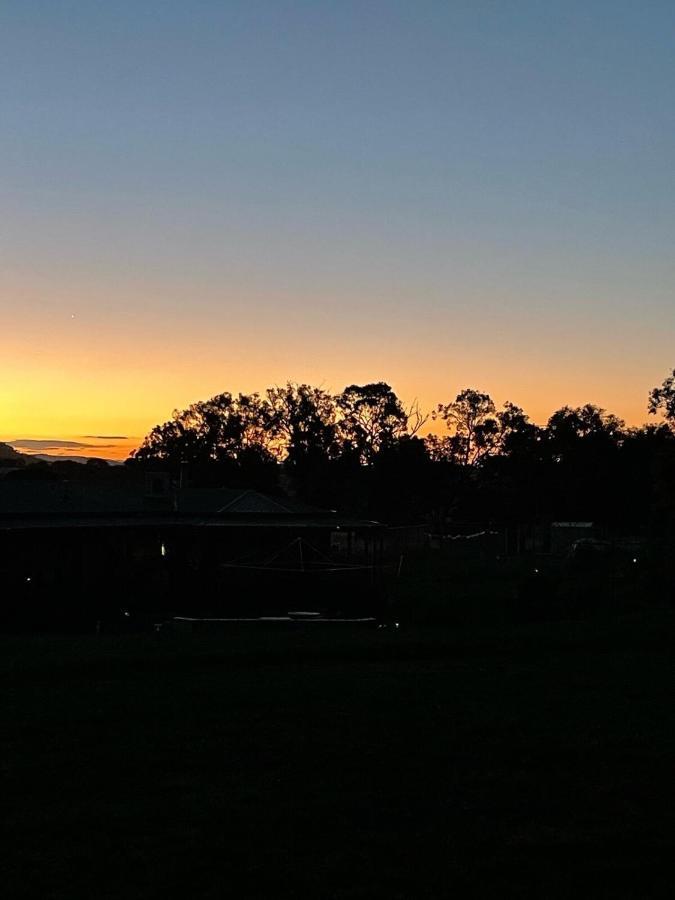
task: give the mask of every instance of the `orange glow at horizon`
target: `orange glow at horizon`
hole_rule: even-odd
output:
[[[13,327],[0,334],[0,440],[70,440],[95,446],[44,451],[56,455],[92,455],[123,460],[153,426],[170,418],[173,410],[224,391],[250,393],[289,380],[316,384],[338,393],[347,384],[386,380],[407,404],[416,399],[425,411],[452,399],[466,386],[489,392],[499,406],[507,399],[523,407],[533,421],[543,424],[557,407],[593,402],[623,417],[630,426],[647,422],[647,392],[668,373],[669,335],[659,335],[635,328],[636,352],[632,358],[617,356],[611,335],[590,327],[571,344],[570,335],[560,328],[536,337],[521,320],[508,334],[503,324],[483,331],[472,341],[474,322],[457,317],[449,328],[453,313],[416,322],[414,313],[392,315],[386,323],[359,313],[357,302],[343,303],[343,315],[335,319],[336,298],[306,313],[296,310],[291,297],[278,294],[273,305],[268,303],[266,328],[258,328],[259,309],[254,317],[247,312],[261,297],[244,298],[223,292],[217,311],[179,302],[166,285],[146,293],[126,287],[114,305],[107,294],[88,285],[60,296],[53,288],[48,294],[23,279],[2,289],[14,302]],[[158,302],[169,294],[173,302],[167,309]],[[654,351],[648,359],[644,351],[647,345]]]
[[[2,417],[0,441],[38,442],[45,446],[16,448],[23,453],[38,453],[64,457],[91,456],[112,460],[125,460],[153,426],[170,419],[173,411],[225,390],[237,393],[263,392],[268,385],[282,382],[286,379],[266,380],[252,379],[246,384],[214,373],[191,380],[157,387],[155,403],[152,388],[134,392],[133,378],[117,376],[119,394],[96,383],[84,387],[66,378],[58,379],[59,388],[63,393],[57,409],[48,408],[49,396],[39,401],[44,392],[40,382],[13,395],[6,387],[0,389],[1,409],[15,413]],[[497,392],[484,380],[476,385],[489,392],[498,406],[509,398],[522,406],[533,421],[543,425],[552,412],[564,405],[576,406],[594,400],[586,396],[580,388],[543,395],[531,392],[529,397],[502,390]],[[340,390],[346,383],[388,380],[406,403],[417,399],[422,410],[428,413],[440,402],[449,402],[464,386],[472,386],[474,382],[456,379],[453,387],[445,392],[414,393],[413,377],[392,379],[386,371],[369,373],[360,378],[342,378],[337,389],[323,378],[300,377],[292,380],[321,383],[329,389]],[[603,404],[626,419],[628,425],[642,425],[649,418],[637,402],[633,407]],[[442,432],[442,425],[428,420],[421,433]],[[83,446],[51,446],[54,441],[72,442]]]

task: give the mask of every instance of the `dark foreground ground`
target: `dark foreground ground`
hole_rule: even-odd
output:
[[[283,631],[233,630],[219,634],[174,634],[0,639],[4,684],[2,736],[4,896],[11,898],[353,898],[538,897],[648,898],[673,895],[675,864],[675,617],[661,613],[615,621],[505,627],[501,632],[459,631]]]

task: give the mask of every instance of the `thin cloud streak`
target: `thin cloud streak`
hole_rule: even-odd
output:
[[[127,441],[131,439],[128,436],[120,435],[84,435],[85,439],[94,440],[121,441]]]
[[[34,456],[40,456],[46,453],[52,453],[58,457],[78,455],[80,454],[84,457],[93,455],[89,451],[95,451],[94,455],[98,456],[100,451],[116,451],[115,456],[127,454],[133,449],[133,445],[126,446],[112,443],[96,444],[64,439],[16,439],[5,442],[14,449],[27,455]]]
[[[16,449],[36,450],[45,449],[58,449],[62,448],[73,449],[85,449],[95,447],[96,445],[71,440],[57,439],[16,439],[8,442],[12,446]]]

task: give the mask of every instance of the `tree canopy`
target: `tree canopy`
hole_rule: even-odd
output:
[[[408,408],[386,381],[349,385],[337,394],[306,384],[287,383],[268,388],[263,394],[222,393],[175,412],[170,420],[151,429],[129,464],[184,473],[193,483],[234,484],[291,492],[317,505],[400,521],[439,514],[468,518],[519,519],[544,517],[600,519],[608,515],[644,519],[657,503],[669,502],[675,458],[675,371],[649,393],[648,412],[662,417],[662,424],[629,429],[619,417],[593,404],[556,409],[544,427],[533,423],[523,409],[509,401],[498,408],[488,393],[465,387],[450,401],[438,404],[432,412],[430,433],[419,435],[428,418],[415,402]]]
[[[668,425],[675,428],[675,368],[669,376],[665,378],[661,386],[652,389],[649,396],[649,413],[653,415],[662,414]]]

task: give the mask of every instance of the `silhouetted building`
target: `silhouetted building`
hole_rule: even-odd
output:
[[[90,625],[121,610],[151,617],[173,614],[221,616],[268,615],[308,606],[323,609],[335,615],[374,610],[380,599],[384,528],[379,523],[347,518],[291,500],[250,491],[222,489],[167,490],[165,481],[160,491],[124,489],[115,486],[56,482],[1,483],[0,488],[0,572],[5,600],[2,616],[6,623],[53,624],[68,620]]]

